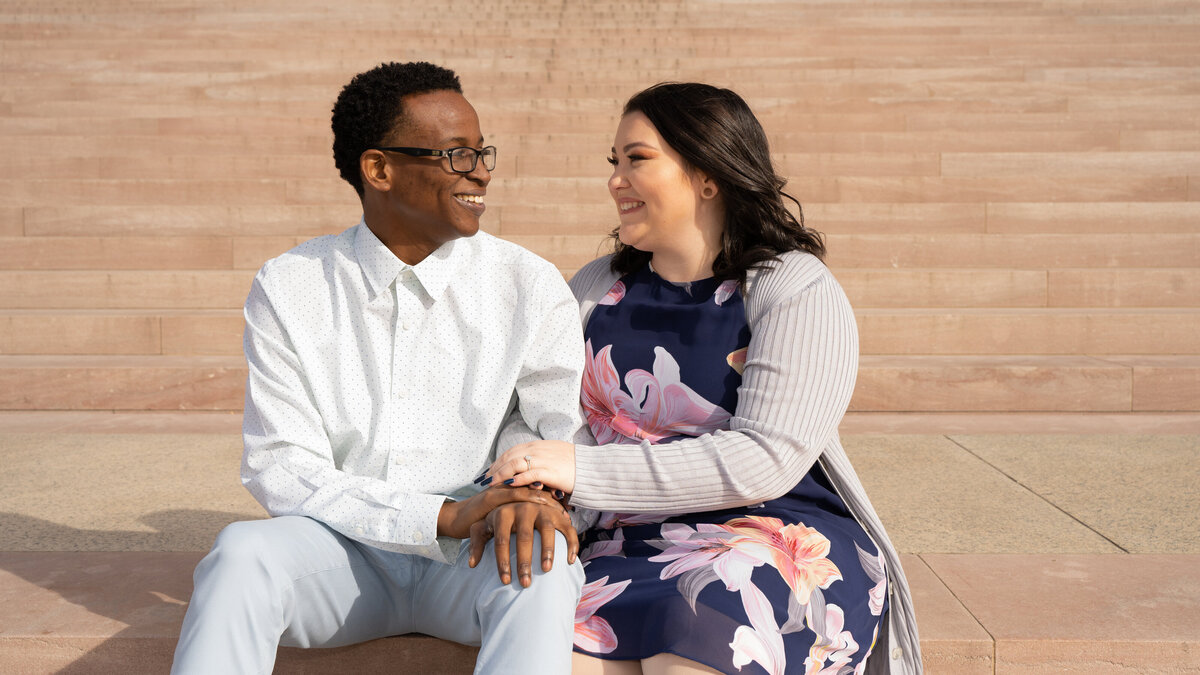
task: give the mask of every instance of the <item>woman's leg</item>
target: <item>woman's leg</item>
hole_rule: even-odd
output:
[[[609,660],[601,659],[576,652],[572,656],[572,675],[642,675],[641,662],[634,660]]]
[[[625,660],[605,660],[575,652],[572,661],[572,675],[722,675],[720,672],[697,662],[686,659],[673,654],[659,654],[641,661]]]
[[[641,672],[645,675],[722,675],[720,672],[697,662],[672,654],[663,653],[643,660]]]

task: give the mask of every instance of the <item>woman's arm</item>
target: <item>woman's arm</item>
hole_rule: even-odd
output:
[[[785,494],[806,474],[836,432],[854,389],[858,357],[857,329],[847,298],[835,279],[817,259],[805,254],[786,254],[781,262],[755,276],[747,300],[751,337],[738,405],[728,430],[664,444],[573,446],[573,505],[604,511],[670,513],[719,509],[762,502]],[[498,478],[507,478],[503,456],[497,460]],[[528,446],[517,446],[510,453],[528,453]],[[524,473],[514,483],[523,484]]]

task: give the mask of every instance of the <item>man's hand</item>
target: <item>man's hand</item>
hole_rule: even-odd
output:
[[[567,512],[560,504],[552,501],[548,504],[522,502],[505,504],[495,509],[482,521],[476,522],[471,528],[471,538],[469,564],[473,569],[482,558],[486,542],[494,537],[494,547],[498,572],[503,584],[511,583],[510,554],[510,537],[515,534],[518,579],[522,587],[530,587],[532,580],[533,531],[537,531],[542,539],[541,564],[543,572],[549,572],[553,568],[555,543],[555,530],[563,532],[568,544],[568,564],[574,564],[579,548],[578,537]]]
[[[497,507],[509,503],[526,503],[540,505],[551,505],[561,510],[561,506],[554,501],[549,493],[529,488],[516,488],[497,486],[485,490],[465,500],[456,502],[447,502],[442,506],[437,519],[437,535],[461,539],[471,536],[471,529],[473,524],[482,520]]]

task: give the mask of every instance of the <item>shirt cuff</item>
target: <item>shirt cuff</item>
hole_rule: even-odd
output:
[[[410,496],[397,521],[394,541],[398,544],[416,549],[425,549],[421,554],[445,563],[444,547],[439,544],[441,539],[455,540],[437,536],[437,524],[440,511],[447,498],[441,495],[415,494]]]

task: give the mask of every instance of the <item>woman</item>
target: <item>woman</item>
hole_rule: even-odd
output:
[[[744,101],[733,92],[699,83],[651,86],[628,101],[616,132],[608,186],[620,217],[615,254],[589,263],[570,281],[584,319],[587,356],[582,399],[596,446],[529,440],[503,453],[488,471],[495,482],[537,483],[572,494],[571,504],[592,517],[583,555],[587,582],[576,616],[575,673],[807,673],[920,672],[921,663],[911,599],[899,560],[838,440],[837,426],[851,398],[857,367],[857,335],[853,316],[843,291],[821,261],[823,242],[784,207],[783,181],[771,166],[765,133]],[[518,421],[508,432],[508,443],[536,438]]]

